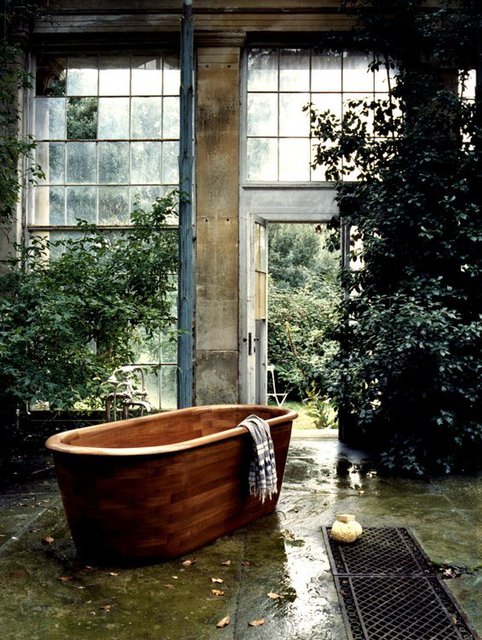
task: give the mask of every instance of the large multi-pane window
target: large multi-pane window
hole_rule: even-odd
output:
[[[384,69],[374,72],[367,70],[373,56],[359,51],[330,51],[313,48],[253,48],[248,51],[247,86],[247,115],[246,180],[256,182],[306,182],[324,180],[324,172],[319,168],[314,169],[310,166],[313,155],[313,142],[310,138],[310,126],[309,113],[302,108],[311,102],[319,112],[328,111],[341,118],[349,100],[380,99],[386,97],[395,72]]]
[[[179,119],[179,57],[170,54],[148,55],[126,54],[128,55],[70,56],[66,57],[50,56],[37,58],[33,119],[36,142],[36,161],[46,176],[33,190],[29,205],[28,230],[30,234],[41,233],[48,234],[52,240],[75,233],[75,226],[79,218],[112,231],[130,225],[130,213],[136,203],[147,208],[161,195],[178,187]],[[176,405],[176,345],[163,336],[142,346],[137,360],[147,365],[162,365],[157,373],[152,372],[147,379],[151,400],[155,406],[165,408]]]

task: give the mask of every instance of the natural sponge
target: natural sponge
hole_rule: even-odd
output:
[[[362,527],[358,521],[356,521],[355,515],[349,514],[338,514],[332,526],[330,535],[335,541],[343,543],[352,543],[361,535],[363,531]]]

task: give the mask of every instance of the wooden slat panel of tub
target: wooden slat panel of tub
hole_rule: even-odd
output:
[[[75,544],[82,555],[106,562],[153,558],[166,559],[182,555],[233,531],[275,508],[279,494],[262,504],[258,499],[248,495],[247,477],[251,450],[250,438],[248,434],[184,451],[151,456],[131,457],[77,456],[55,452],[56,467],[64,505]],[[272,427],[272,436],[276,451],[279,490],[282,481],[291,431],[291,421]],[[208,429],[218,429],[223,420],[213,416]],[[202,416],[209,423],[208,416]]]

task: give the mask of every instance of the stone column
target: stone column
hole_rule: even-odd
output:
[[[238,235],[239,169],[239,119],[240,48],[229,46],[197,48],[196,146],[196,218],[197,222],[196,279],[195,401],[196,405],[238,402]]]

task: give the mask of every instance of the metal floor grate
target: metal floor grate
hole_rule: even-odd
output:
[[[431,565],[430,561],[410,532],[403,528],[367,528],[359,539],[353,544],[339,544],[330,538],[330,528],[322,527],[324,539],[350,640],[479,640],[477,634],[470,627],[462,612]]]

